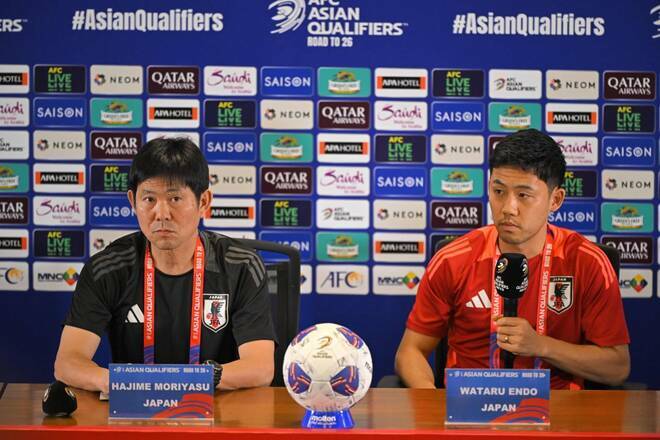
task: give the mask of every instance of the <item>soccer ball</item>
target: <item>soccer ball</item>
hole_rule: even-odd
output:
[[[345,327],[330,323],[320,323],[301,331],[290,343],[284,356],[283,374],[288,392],[298,404],[312,411],[327,412],[342,411],[348,409],[364,397],[370,386],[373,372],[371,354],[366,344],[357,334]]]

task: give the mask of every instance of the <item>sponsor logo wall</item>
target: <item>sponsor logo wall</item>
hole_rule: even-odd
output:
[[[163,65],[0,64],[0,226],[4,247],[0,248],[1,289],[8,290],[71,290],[86,257],[100,252],[113,240],[136,229],[136,217],[126,199],[130,162],[145,142],[155,138],[184,136],[197,143],[210,164],[209,183],[215,198],[201,225],[237,237],[257,237],[297,246],[306,264],[303,284],[308,293],[341,294],[414,295],[435,243],[444,237],[460,235],[488,223],[488,158],[504,135],[523,128],[547,130],[563,151],[568,167],[564,180],[567,202],[549,218],[554,224],[575,229],[619,250],[623,266],[641,266],[622,286],[626,298],[646,298],[652,290],[655,239],[658,194],[656,72],[583,70],[435,67],[345,66]]]

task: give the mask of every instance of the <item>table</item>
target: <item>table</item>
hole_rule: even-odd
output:
[[[53,418],[44,416],[41,410],[41,397],[46,386],[41,384],[9,384],[0,402],[0,439],[22,440],[27,439],[69,440],[81,438],[97,440],[114,439],[153,439],[164,440],[177,439],[196,440],[224,438],[244,440],[274,438],[285,440],[308,439],[314,436],[353,438],[359,440],[405,438],[410,440],[438,438],[484,440],[488,437],[531,439],[547,437],[566,439],[607,438],[619,437],[628,439],[651,438],[660,439],[660,391],[551,391],[551,425],[546,428],[526,428],[458,429],[444,426],[445,390],[371,389],[365,398],[352,409],[356,429],[341,431],[313,431],[300,428],[300,421],[304,412],[289,396],[285,388],[263,388],[216,393],[215,402],[215,422],[213,426],[173,426],[166,424],[155,425],[150,422],[132,422],[128,425],[116,425],[108,422],[108,403],[99,401],[96,393],[77,390],[78,410],[69,418]]]

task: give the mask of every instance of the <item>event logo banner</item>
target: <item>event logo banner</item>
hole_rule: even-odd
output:
[[[85,131],[39,130],[33,131],[33,154],[35,159],[44,160],[84,160],[86,156],[86,135]]]
[[[6,160],[24,160],[28,159],[30,150],[29,145],[29,131],[7,130],[5,131],[0,131],[0,157]]]
[[[308,133],[288,132],[263,132],[260,137],[260,157],[262,162],[296,162],[307,163],[312,162],[313,158],[314,142],[313,135]]]
[[[34,192],[55,193],[61,192],[66,193],[81,193],[85,191],[86,179],[86,171],[84,165],[80,164],[53,164],[37,163],[33,165],[34,188]]]
[[[320,264],[316,266],[316,293],[321,294],[334,294],[367,295],[369,292],[369,267],[365,265],[356,265],[334,264],[330,265]]]
[[[423,266],[377,265],[372,269],[373,293],[381,295],[416,295],[418,287],[425,270]]]
[[[606,71],[604,74],[604,95],[605,99],[636,100],[654,100],[656,96],[656,72],[624,72]]]
[[[322,97],[369,97],[371,94],[371,72],[369,68],[358,68],[348,67],[344,68],[326,67],[320,67],[318,70],[318,95]]]
[[[0,64],[0,93],[17,94],[25,94],[29,92],[30,78],[29,69],[29,65],[16,65]]]
[[[427,192],[427,169],[423,167],[415,167],[407,166],[405,167],[376,167],[374,170],[374,191],[376,196],[397,196],[424,197]]]
[[[381,163],[425,163],[427,154],[426,151],[427,138],[423,135],[401,135],[397,134],[387,135],[381,135],[377,134],[375,137],[375,161]]]
[[[596,133],[598,130],[598,106],[595,104],[576,104],[548,103],[546,106],[546,130],[550,132],[565,133]]]
[[[291,227],[308,228],[312,226],[312,204],[311,200],[292,199],[263,199],[260,201],[261,213],[261,226],[266,227]]]
[[[92,196],[89,200],[90,209],[89,222],[91,226],[130,227],[136,228],[138,226],[135,214],[127,198],[118,196]]]
[[[603,110],[604,114],[603,119],[603,131],[611,133],[654,133],[656,125],[655,105],[604,105]]]
[[[292,247],[298,250],[300,254],[301,261],[310,261],[312,258],[312,234],[309,232],[287,231],[265,231],[260,234],[260,240],[272,242]],[[285,260],[288,258],[280,253],[268,252],[263,251],[261,254],[264,261],[278,261]],[[270,290],[273,292],[276,290]]]
[[[29,251],[29,234],[27,229],[6,229],[2,228],[0,231],[0,254],[4,258],[27,258]]]
[[[377,232],[373,234],[373,260],[377,262],[424,262],[426,258],[426,238],[425,234],[417,233],[391,233]]]
[[[558,211],[551,212],[548,218],[549,222],[557,226],[574,230],[588,232],[592,232],[596,231],[597,227],[596,213],[597,207],[596,203],[588,202],[565,202]]]
[[[483,131],[485,124],[485,105],[480,102],[432,102],[432,127],[434,131]]]
[[[376,199],[373,203],[373,208],[374,228],[378,229],[395,230],[421,230],[425,229],[427,223],[426,218],[426,203],[422,200],[396,200]]]
[[[473,198],[482,197],[484,192],[484,182],[483,169],[478,168],[440,167],[431,169],[431,193],[433,197],[458,197]]]
[[[90,68],[90,82],[92,94],[107,95],[142,95],[144,87],[143,72],[143,67],[138,65],[92,65]]]
[[[92,192],[113,193],[125,193],[129,190],[128,183],[130,165],[125,164],[121,165],[117,164],[92,164],[90,168],[91,177],[90,182],[90,189]]]
[[[601,237],[601,243],[605,245],[610,246],[618,250],[621,264],[631,264],[650,265],[654,263],[653,250],[653,238],[649,236],[619,236],[605,235]]]
[[[313,171],[312,167],[295,167],[273,166],[262,166],[260,169],[260,192],[263,194],[280,194],[285,195],[289,194],[296,195],[308,195],[312,193],[313,179]]]
[[[314,91],[314,86],[313,82],[314,72],[314,68],[294,67],[262,67],[261,72],[261,95],[265,96],[300,97],[308,97],[313,95]]]
[[[654,290],[653,287],[653,277],[651,269],[629,268],[621,268],[619,278],[618,276],[620,290],[622,298],[652,298]]]
[[[317,176],[317,194],[321,196],[352,196],[356,197],[363,196],[368,196],[370,193],[370,168],[366,167],[319,166],[316,170]]]
[[[369,200],[333,199],[318,199],[316,202],[316,227],[326,229],[365,229],[369,228],[370,214]]]
[[[27,127],[30,122],[30,101],[26,98],[16,98],[0,97],[0,127]]]
[[[567,100],[596,100],[599,96],[599,72],[595,71],[563,70],[548,70],[546,73],[546,95],[548,99]]]
[[[115,128],[119,129],[132,128],[141,128],[143,125],[143,103],[141,99],[135,98],[92,98],[90,103],[91,111],[91,126],[98,128]]]
[[[490,132],[514,132],[519,130],[533,128],[538,130],[542,130],[542,118],[541,105],[536,103],[500,102],[494,102],[489,104],[488,113],[489,115],[488,124]]]
[[[260,118],[261,128],[266,129],[297,130],[311,130],[314,125],[314,102],[310,100],[281,100],[263,99],[260,104]]]
[[[598,137],[560,136],[553,136],[553,138],[557,143],[561,149],[566,161],[567,166],[594,166],[598,164]]]
[[[34,196],[33,201],[33,224],[40,226],[80,226],[85,225],[86,213],[86,205],[87,199],[84,197]]]
[[[602,194],[604,199],[633,200],[652,200],[654,196],[654,184],[655,176],[653,171],[649,170],[620,170],[604,169],[602,172]]]
[[[59,93],[82,94],[86,92],[86,70],[85,66],[79,65],[36,65],[34,68],[34,85],[36,93]]]
[[[195,99],[147,99],[147,126],[155,128],[192,128],[194,129],[199,127],[200,117],[199,101]]]
[[[426,69],[406,69],[384,68],[377,68],[375,71],[375,96],[380,97],[390,97],[401,98],[405,97],[424,98],[428,95],[428,73]]]
[[[142,145],[142,133],[137,131],[135,132],[114,132],[92,131],[90,135],[90,147],[92,160],[132,160]]]
[[[134,232],[133,230],[123,229],[91,229],[89,232],[89,253],[90,257],[103,250],[116,239]]]
[[[484,137],[480,135],[440,135],[436,134],[431,137],[431,162],[435,164],[451,164],[480,165],[484,163],[485,150]]]
[[[45,262],[35,261],[33,264],[33,289],[39,291],[74,291],[84,264],[80,262]]]
[[[33,122],[35,127],[85,127],[87,120],[87,111],[86,113],[87,101],[83,98],[34,98],[34,117]]]
[[[365,232],[318,232],[316,236],[316,260],[326,262],[367,262],[369,259],[369,234]]]
[[[204,94],[211,96],[255,96],[257,93],[257,70],[255,67],[241,66],[204,66]]]
[[[475,229],[483,226],[484,219],[483,216],[483,204],[480,202],[449,202],[433,201],[431,204],[431,227],[434,229],[448,229],[452,230],[456,229],[463,230]]]
[[[484,71],[480,70],[450,69],[434,69],[432,73],[433,84],[432,97],[451,98],[480,98],[484,97]]]
[[[216,198],[214,197],[209,208],[203,220],[203,224],[207,227],[220,228],[226,227],[231,228],[253,228],[256,223],[256,202],[254,199],[238,198]]]
[[[256,101],[252,100],[204,100],[204,115],[205,127],[210,128],[220,128],[218,129],[228,128],[232,129],[239,128],[256,128]]]
[[[255,195],[257,186],[256,171],[256,166],[238,165],[209,165],[210,181],[210,189],[214,196],[226,195],[230,196],[235,195]]]
[[[27,262],[23,261],[0,261],[0,291],[27,291],[29,287],[29,267]]]
[[[0,193],[26,193],[29,189],[30,173],[28,164],[8,162],[0,162]]]
[[[28,197],[0,197],[0,225],[19,225],[28,223],[29,209],[29,201]]]
[[[412,101],[376,101],[374,105],[375,123],[376,130],[391,131],[426,131],[428,124],[428,120],[427,116],[428,108],[426,102]]]
[[[370,138],[368,134],[345,134],[319,133],[317,136],[317,143],[318,161],[322,163],[368,163],[370,159]]]
[[[182,66],[148,66],[147,70],[148,82],[148,94],[175,94],[198,95],[200,89],[199,68],[195,66],[186,67]]]
[[[532,99],[537,100],[541,98],[542,92],[542,72],[539,70],[513,70],[491,69],[489,72],[489,96],[494,99]]]
[[[601,204],[601,230],[605,232],[624,233],[651,233],[654,229],[654,206],[650,203],[635,203],[631,202],[619,203],[611,203],[607,202]]]
[[[616,137],[605,137],[601,140],[603,144],[602,153],[603,166],[651,167],[656,164],[656,140],[651,137],[628,137],[618,136]]]
[[[320,129],[355,130],[369,130],[371,118],[369,102],[363,101],[318,101],[318,125]]]
[[[33,233],[33,248],[34,256],[38,258],[83,258],[85,255],[85,232],[81,230],[61,230],[49,229],[47,230],[35,230]]]
[[[256,142],[256,137],[255,133],[207,132],[204,133],[203,150],[206,157],[209,162],[255,162],[257,154]]]
[[[595,198],[598,193],[598,176],[596,170],[570,169],[565,171],[564,178],[564,182],[562,186],[565,189],[567,198]]]

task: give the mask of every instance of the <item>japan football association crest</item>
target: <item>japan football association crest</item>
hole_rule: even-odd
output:
[[[559,314],[569,309],[573,304],[573,276],[551,276],[550,279],[548,293],[548,308]]]
[[[204,293],[203,324],[209,329],[216,333],[227,325],[228,321],[228,294],[216,294]]]

